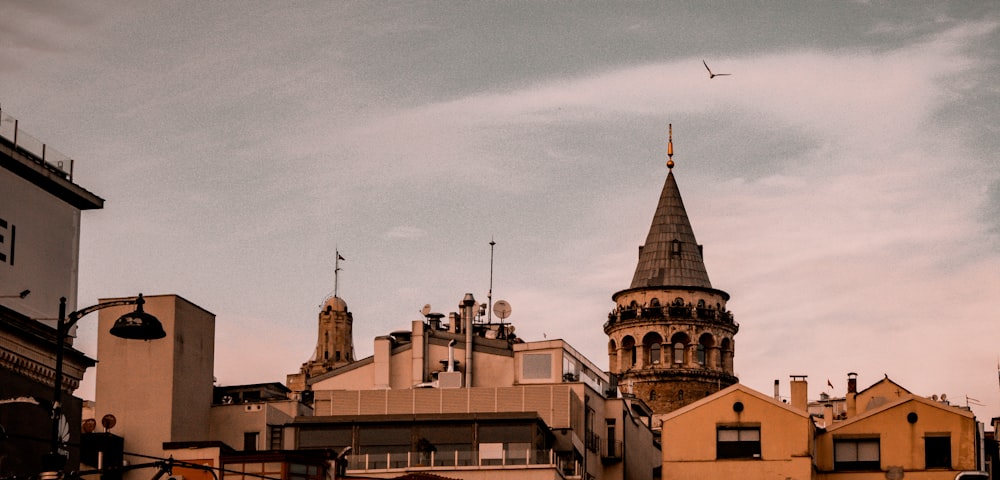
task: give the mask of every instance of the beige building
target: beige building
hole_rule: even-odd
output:
[[[832,404],[828,404],[822,417],[807,412],[807,384],[803,376],[795,376],[792,382],[791,403],[785,403],[738,384],[664,416],[662,428],[663,474],[665,479],[739,478],[756,479],[778,478],[827,480],[903,478],[928,479],[954,479],[964,472],[974,472],[980,469],[979,430],[974,416],[969,410],[912,394],[886,377],[862,392],[856,392],[854,375],[849,382],[847,415],[840,420],[834,415]]]
[[[663,416],[662,428],[663,479],[697,479],[720,478],[760,479],[812,479],[815,434],[816,428],[807,412],[760,393],[741,384],[737,384]]]
[[[113,414],[118,421],[112,432],[124,438],[124,451],[153,456],[167,456],[163,443],[211,439],[210,408],[212,401],[215,319],[213,314],[177,295],[154,295],[146,297],[145,310],[160,320],[166,333],[166,338],[150,341],[131,341],[112,336],[109,332],[114,321],[133,307],[128,306],[107,308],[100,311],[98,335],[99,362],[97,367],[95,417]],[[129,478],[144,478],[148,472],[129,472]],[[133,463],[144,460],[126,456],[126,460]]]
[[[561,339],[527,343],[513,336],[509,327],[484,323],[472,296],[467,294],[447,324],[440,322],[444,315],[429,313],[425,319],[411,322],[411,328],[374,339],[374,355],[307,380],[313,401],[313,416],[298,417],[285,430],[286,448],[349,451],[344,458],[345,473],[373,478],[395,478],[406,473],[427,472],[462,479],[499,478],[608,478],[651,479],[659,473],[660,455],[649,424],[651,412],[639,399],[617,398],[606,373]]]

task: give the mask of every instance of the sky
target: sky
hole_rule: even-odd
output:
[[[177,294],[215,314],[217,384],[282,382],[313,354],[319,305],[333,292],[335,250],[343,256],[337,291],[353,312],[357,357],[371,355],[373,337],[409,327],[425,304],[442,313],[455,311],[466,292],[486,303],[492,263],[493,300],[508,300],[517,335],[528,341],[561,338],[606,369],[607,339],[603,332],[613,293],[628,288],[666,173],[667,126],[673,124],[674,171],[714,288],[726,291],[740,329],[735,339],[735,371],[743,384],[769,394],[778,378],[786,396],[789,375],[809,375],[811,397],[845,394],[847,372],[857,372],[862,389],[887,375],[917,395],[947,394],[953,404],[970,404],[981,421],[1000,415],[1000,324],[995,303],[1000,295],[1000,8],[996,2],[450,2],[42,1],[6,0],[0,8],[0,106],[28,133],[75,160],[73,181],[105,199],[105,208],[82,213],[78,307],[119,296]],[[83,320],[76,347],[96,358],[96,322]],[[93,368],[76,394],[93,399]],[[702,62],[730,76],[710,78]]]

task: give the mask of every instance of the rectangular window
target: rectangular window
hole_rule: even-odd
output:
[[[552,376],[552,354],[547,353],[543,354],[524,354],[522,357],[522,378],[527,379],[550,379]]]
[[[269,448],[272,450],[279,450],[283,449],[283,426],[275,426],[271,425],[273,426],[269,426]]]
[[[259,432],[244,432],[244,442],[243,451],[254,451],[258,450],[257,445],[258,438],[259,436]]]
[[[739,459],[760,458],[761,454],[760,427],[718,427],[717,432],[717,459]]]
[[[834,440],[834,470],[847,471],[880,470],[880,444],[878,438],[865,439]]]
[[[951,469],[951,452],[950,437],[946,436],[929,436],[924,438],[925,444],[925,468],[930,469],[936,468]]]

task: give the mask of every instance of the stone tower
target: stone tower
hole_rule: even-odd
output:
[[[353,332],[352,334],[353,316],[343,299],[333,295],[325,301],[318,316],[318,333],[316,349],[312,358],[303,365],[303,369],[312,377],[354,361]]]
[[[344,300],[337,295],[340,269],[339,262],[345,259],[337,251],[336,258],[334,294],[326,299],[321,307],[318,316],[318,330],[316,347],[310,359],[302,365],[299,373],[288,375],[286,383],[290,390],[298,394],[309,389],[307,380],[344,365],[354,362],[355,358],[353,343],[353,316]]]
[[[733,369],[734,337],[739,327],[726,307],[730,294],[712,287],[703,261],[702,246],[697,243],[673,173],[672,127],[668,148],[668,174],[644,245],[640,246],[638,262],[630,287],[612,295],[615,305],[603,330],[609,337],[610,372],[618,378],[621,391],[640,398],[661,416],[738,382]]]

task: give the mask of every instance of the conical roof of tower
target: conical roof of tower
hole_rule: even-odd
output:
[[[702,256],[701,249],[696,239],[685,209],[672,169],[668,174],[645,242],[641,249],[638,262],[630,288],[656,287],[663,286],[712,288]]]

